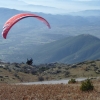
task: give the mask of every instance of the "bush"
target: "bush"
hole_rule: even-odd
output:
[[[40,76],[38,77],[38,81],[44,81],[44,77]]]
[[[65,76],[69,76],[70,72],[68,71],[66,71],[65,74]]]
[[[91,81],[89,80],[91,79],[86,79],[88,80],[83,81],[80,88],[81,91],[89,91],[94,89],[94,87]]]
[[[68,84],[72,83],[76,83],[76,80],[74,79],[70,79],[68,82]]]

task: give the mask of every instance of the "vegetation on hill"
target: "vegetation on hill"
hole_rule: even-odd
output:
[[[97,61],[87,61],[74,64],[71,64],[57,63],[58,62],[46,64],[34,65],[29,65],[25,63],[8,63],[0,62],[0,82],[5,83],[23,82],[31,82],[38,81],[51,80],[55,80],[64,79],[73,78],[86,77],[95,78],[99,76],[100,76],[100,60],[95,60]]]

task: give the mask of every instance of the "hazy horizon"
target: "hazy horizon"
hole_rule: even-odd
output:
[[[0,1],[0,7],[7,8],[15,9],[20,10],[30,11],[35,12],[40,12],[52,14],[66,14],[70,12],[74,12],[86,10],[100,10],[100,1],[98,0],[15,0],[17,1],[13,0],[2,0],[4,1]]]

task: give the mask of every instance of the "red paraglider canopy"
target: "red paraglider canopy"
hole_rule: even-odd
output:
[[[30,17],[34,17],[40,20],[41,21],[43,21],[50,29],[50,25],[47,21],[47,20],[40,16],[34,14],[26,13],[20,13],[22,14],[18,14],[12,17],[4,24],[2,34],[3,38],[7,39],[6,38],[8,33],[12,26],[19,21],[24,18]]]

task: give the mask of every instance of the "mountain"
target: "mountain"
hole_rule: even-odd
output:
[[[85,34],[81,35],[72,37],[68,37],[64,39],[60,40],[47,44],[43,46],[35,52],[33,56],[34,58],[34,62],[41,63],[59,62],[66,63],[72,63],[81,62],[86,60],[90,60],[99,59],[100,57],[100,39],[91,35],[87,34],[86,35]]]
[[[5,50],[7,49],[6,47],[7,44],[3,45],[0,45],[1,49],[4,48],[6,48],[6,49],[2,49],[5,51],[1,51],[1,56],[3,59],[1,60],[12,62],[26,62],[27,58],[33,58],[33,60],[34,64],[47,63],[58,62],[71,64],[80,62],[88,60],[95,60],[100,58],[100,39],[94,36],[87,34],[81,34],[83,35],[71,36],[61,39],[57,40],[53,42],[44,44],[38,46],[34,46],[34,44],[21,46],[20,47],[19,49],[16,45],[15,47],[11,46],[8,51],[8,52]]]
[[[13,26],[9,32],[6,40],[3,39],[1,35],[0,40],[0,59],[11,62],[25,62],[27,58],[33,58],[37,56],[33,55],[36,53],[37,54],[38,47],[40,47],[44,45],[45,44],[47,44],[59,40],[60,42],[62,38],[68,37],[69,42],[69,36],[76,36],[82,34],[89,34],[98,37],[100,37],[100,17],[98,16],[90,16],[86,17],[82,16],[62,15],[56,15],[40,13],[35,12],[31,12],[39,15],[45,18],[50,23],[51,27],[51,29],[48,29],[47,26],[43,25],[45,24],[34,18],[27,18],[20,21]],[[11,17],[16,14],[23,13],[27,11],[21,11],[14,9],[0,8],[0,31],[2,34],[2,28],[5,22]],[[64,62],[65,56],[64,59],[62,59]],[[57,54],[53,55],[56,56],[56,55]],[[58,59],[59,61],[61,60],[59,59]],[[56,51],[56,48],[55,49]]]
[[[84,17],[89,16],[100,16],[100,10],[83,10],[85,11],[74,12],[70,13],[71,15],[78,16],[86,16]]]
[[[39,33],[43,34],[47,34],[48,33],[50,38],[50,34],[70,35],[74,35],[78,34],[77,35],[81,33],[82,34],[88,34],[95,35],[99,37],[100,37],[99,33],[100,29],[99,26],[100,28],[100,17],[98,16],[87,16],[89,17],[80,16],[81,14],[77,16],[74,16],[74,12],[72,15],[67,14],[69,15],[55,15],[42,13],[32,12],[30,13],[34,13],[43,17],[49,22],[51,26],[51,30],[48,30],[46,26],[42,23],[34,18],[27,18],[22,20],[15,25],[14,25],[10,31],[11,36],[9,37],[13,36],[14,37],[15,35],[12,34],[19,34],[17,35],[16,36],[16,38],[20,38],[19,37],[21,33],[21,36],[23,36],[28,33],[32,34],[34,36],[33,32],[34,33],[36,33],[35,36]],[[14,9],[0,8],[0,20],[1,18],[0,25],[0,32],[2,32],[2,28],[5,22],[11,17],[16,14],[28,12],[29,11],[22,11]],[[100,12],[97,10],[95,11],[93,11],[94,12]],[[88,12],[88,11],[83,11],[83,12],[80,13]],[[93,12],[92,11],[90,11],[89,12]],[[92,29],[92,33],[91,31]]]

